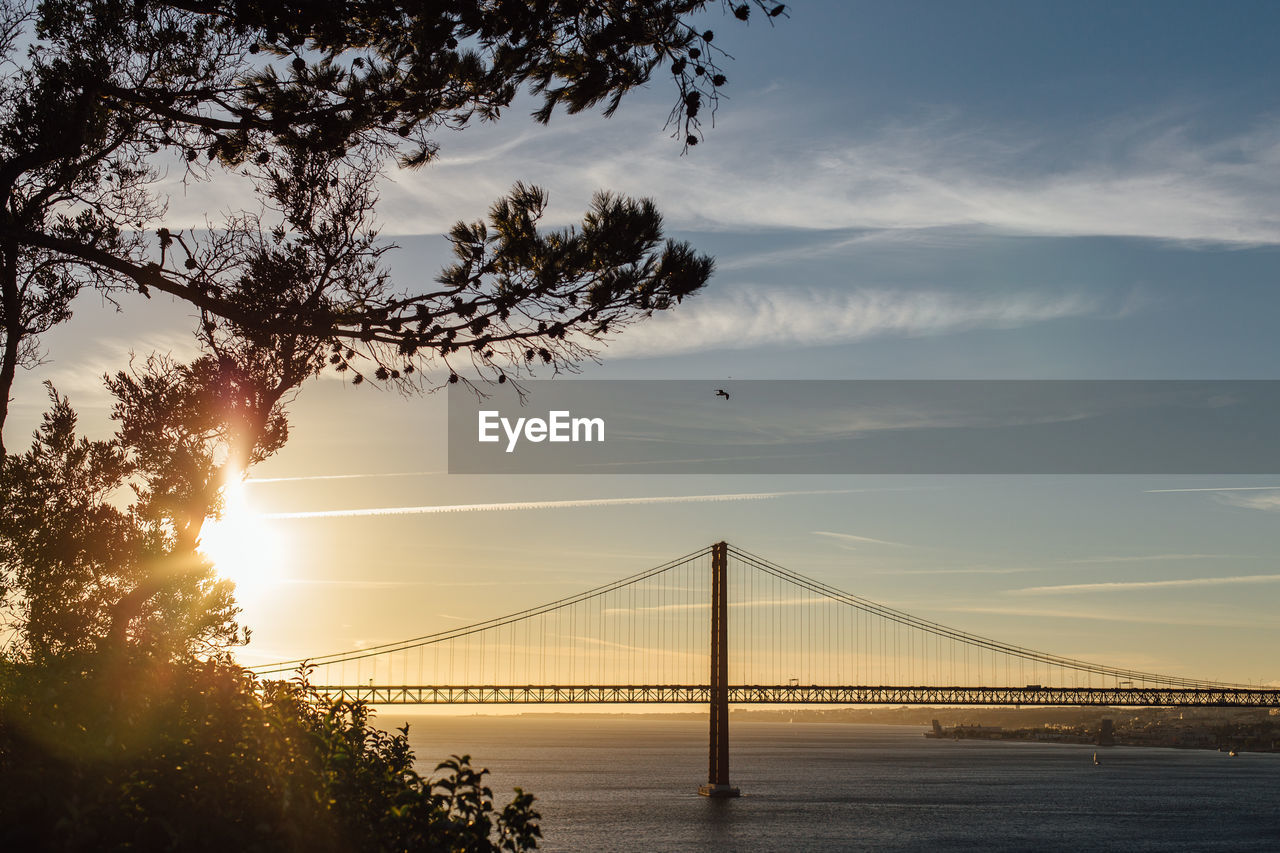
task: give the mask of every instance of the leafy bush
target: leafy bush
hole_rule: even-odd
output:
[[[513,800],[499,811],[481,771],[472,767],[467,756],[454,756],[437,767],[435,779],[416,773],[405,727],[392,734],[372,726],[367,706],[320,697],[301,677],[293,682],[258,682],[242,670],[222,662],[174,662],[137,657],[128,660],[97,656],[55,666],[8,662],[0,665],[0,781],[6,793],[0,801],[0,850],[357,851],[522,851],[536,848],[540,832],[532,796],[517,789]]]

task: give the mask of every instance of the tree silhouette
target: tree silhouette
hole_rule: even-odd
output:
[[[228,661],[227,648],[245,638],[229,588],[197,550],[202,525],[219,512],[221,487],[283,446],[289,397],[307,378],[328,369],[360,381],[421,388],[423,368],[443,366],[432,381],[455,381],[465,365],[489,382],[521,377],[533,368],[572,369],[612,332],[697,292],[712,273],[712,259],[666,237],[654,203],[599,192],[577,228],[542,229],[547,193],[520,182],[491,206],[487,221],[455,224],[447,236],[456,259],[427,288],[405,288],[390,281],[376,225],[377,183],[393,167],[420,168],[435,158],[438,132],[498,119],[524,88],[540,99],[535,121],[598,107],[610,116],[625,95],[667,67],[677,94],[667,125],[683,149],[697,144],[726,84],[713,32],[692,25],[708,0],[443,0],[432,4],[387,0],[0,0],[0,436],[17,369],[41,361],[39,335],[69,318],[76,295],[88,287],[121,304],[128,294],[166,293],[196,307],[203,354],[188,365],[153,356],[108,379],[118,433],[102,442],[80,438],[71,404],[50,388],[51,408],[27,453],[7,455],[0,440],[0,616],[9,638],[0,653],[0,777],[10,795],[0,800],[0,846],[6,849],[529,850],[540,836],[531,796],[521,793],[501,812],[465,756],[443,763],[435,780],[417,775],[406,737],[372,729],[364,706],[326,702],[303,684],[259,684]],[[245,181],[257,201],[200,230],[168,228],[159,181],[171,170],[193,190],[209,179]],[[734,19],[781,15],[783,5],[721,2]]]
[[[185,366],[153,358],[132,373],[120,373],[110,382],[118,400],[115,415],[121,426],[113,439],[92,441],[76,435],[76,416],[67,399],[50,389],[51,406],[27,453],[10,456],[0,474],[0,613],[10,636],[9,653],[38,666],[64,658],[105,659],[121,654],[171,660],[218,656],[241,639],[230,583],[217,578],[209,561],[197,551],[200,530],[207,517],[216,517],[225,474],[240,476],[241,465],[228,462],[229,450],[243,444],[239,422],[256,418],[248,454],[263,459],[283,442],[284,419],[279,407],[263,400],[266,415],[252,409],[260,395],[242,392],[251,385],[238,368],[207,357]],[[134,500],[126,504],[122,497],[132,492]]]
[[[0,780],[8,794],[0,800],[0,848],[29,850],[341,850],[520,851],[536,849],[540,831],[532,796],[520,791],[502,808],[466,756],[445,760],[430,778],[416,771],[405,727],[393,734],[374,727],[364,704],[325,699],[308,686],[303,672],[293,683],[257,681],[226,654],[231,645],[248,639],[238,626],[229,581],[218,580],[196,546],[205,517],[217,515],[220,484],[281,447],[288,433],[282,397],[290,388],[278,352],[264,353],[244,344],[236,353],[225,348],[185,365],[154,357],[110,379],[119,429],[113,439],[93,441],[77,436],[76,417],[68,401],[49,388],[51,407],[28,452],[10,457],[0,469],[0,625],[8,636],[0,654]]]
[[[678,96],[667,125],[686,147],[696,144],[726,82],[712,32],[692,25],[708,1],[454,0],[429,4],[384,0],[285,3],[274,0],[6,0],[0,18],[0,283],[4,351],[0,367],[0,429],[17,365],[36,359],[38,335],[68,316],[71,299],[87,285],[119,298],[127,292],[166,292],[199,308],[205,329],[221,325],[255,340],[298,335],[353,381],[418,384],[424,364],[440,358],[452,374],[459,359],[493,382],[542,364],[557,372],[581,361],[608,333],[699,290],[712,272],[712,260],[663,237],[661,217],[652,202],[599,194],[578,229],[539,231],[548,199],[543,191],[520,184],[492,206],[488,223],[459,223],[449,234],[457,259],[429,289],[398,288],[387,278],[373,220],[376,180],[392,165],[419,168],[436,156],[438,131],[498,119],[523,87],[542,100],[534,120],[600,107],[609,116],[627,93],[668,67]],[[169,168],[183,172],[189,188],[210,177],[245,179],[259,196],[259,209],[237,212],[199,232],[167,229],[157,181]],[[720,6],[744,21],[755,6],[770,20],[784,7],[754,1]]]
[[[0,611],[23,651],[35,660],[131,647],[165,658],[218,654],[240,637],[228,584],[218,581],[198,548],[203,524],[220,513],[223,489],[284,446],[288,436],[286,405],[302,381],[316,370],[315,341],[299,335],[271,335],[252,340],[223,325],[205,323],[200,334],[205,354],[185,365],[157,355],[140,360],[105,380],[114,400],[115,437],[93,442],[76,436],[76,416],[68,400],[49,388],[51,405],[28,453],[6,457],[0,471]]]

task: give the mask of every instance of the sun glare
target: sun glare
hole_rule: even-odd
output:
[[[258,597],[285,578],[286,551],[281,533],[256,513],[249,500],[245,483],[238,481],[225,487],[222,518],[205,523],[201,536],[199,550],[212,561],[219,576],[235,582],[237,598],[243,601]]]

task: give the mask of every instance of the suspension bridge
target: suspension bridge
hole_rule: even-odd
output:
[[[701,791],[712,796],[736,796],[728,780],[728,705],[733,704],[1046,705],[1280,707],[1280,690],[1146,672],[1049,654],[958,630],[867,600],[721,542],[667,563],[567,598],[464,627],[362,649],[253,667],[260,677],[288,677],[305,668],[318,691],[338,699],[379,704],[474,704],[611,703],[701,704],[710,706],[709,782]]]

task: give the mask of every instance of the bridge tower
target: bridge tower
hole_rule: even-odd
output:
[[[728,697],[727,586],[727,543],[722,541],[712,546],[712,590],[711,613],[709,778],[707,784],[700,786],[699,793],[704,796],[720,798],[740,796],[740,790],[729,783]]]

